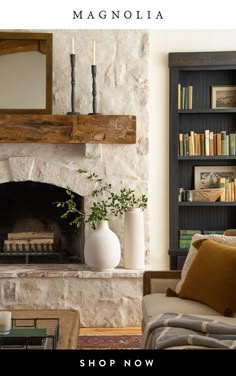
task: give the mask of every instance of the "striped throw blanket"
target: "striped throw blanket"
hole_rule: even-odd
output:
[[[236,349],[236,326],[230,325],[219,321],[204,319],[201,317],[191,315],[172,313],[165,313],[154,317],[147,323],[143,337],[142,346],[143,349],[164,349],[181,346],[181,348],[191,346],[202,348]]]

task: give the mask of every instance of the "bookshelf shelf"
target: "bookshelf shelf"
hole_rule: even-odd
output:
[[[198,154],[206,154],[205,137],[205,130],[215,134],[223,132],[227,136],[234,133],[236,145],[236,107],[211,109],[211,86],[222,86],[236,85],[236,51],[217,52],[169,53],[170,88],[169,161],[169,172],[170,180],[169,199],[170,203],[169,208],[169,245],[170,269],[181,269],[189,250],[179,248],[180,230],[224,231],[228,228],[236,228],[236,200],[231,202],[178,202],[178,191],[180,187],[189,190],[195,190],[194,173],[195,166],[236,166],[236,156],[226,148],[227,156],[224,149],[223,155],[198,155],[190,150],[191,157],[179,151],[180,134],[198,137],[203,133],[203,141],[200,141],[200,149],[204,148],[204,153],[198,151],[199,140],[193,146]],[[216,141],[213,154],[217,154],[215,151]]]
[[[178,248],[176,249],[170,249],[169,252],[170,255],[183,256],[185,256],[186,258],[188,251],[187,249]]]

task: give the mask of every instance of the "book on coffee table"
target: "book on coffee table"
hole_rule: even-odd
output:
[[[9,333],[0,335],[0,347],[13,346],[44,346],[44,343],[47,337],[47,330],[44,328],[13,328],[15,329],[11,329]]]

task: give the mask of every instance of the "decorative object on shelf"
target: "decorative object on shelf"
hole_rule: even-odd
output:
[[[191,202],[193,201],[193,197],[192,190],[185,190],[184,193],[184,201],[187,202]]]
[[[194,166],[194,180],[195,190],[213,188],[217,188],[218,179],[221,178],[229,179],[230,181],[235,179],[236,177],[236,166],[212,166],[208,165],[210,166]]]
[[[1,100],[0,107],[0,113],[15,114],[52,114],[52,55],[53,33],[39,33],[7,31],[8,32],[0,32],[0,57],[1,71],[0,80],[1,84],[0,89],[0,96]],[[31,90],[29,90],[29,81],[30,85]]]
[[[144,269],[144,256],[145,252],[144,243],[144,222],[143,211],[139,208],[132,208],[125,212],[124,219],[124,267],[128,269],[133,269],[135,270]]]
[[[72,50],[70,55],[71,73],[71,112],[67,112],[67,115],[79,115],[80,113],[75,111],[75,83],[76,85],[75,76],[75,69],[76,57],[74,49],[74,38],[72,38]]]
[[[196,190],[192,190],[192,201],[197,202],[214,202],[219,199],[222,193],[223,193],[223,189],[221,188],[217,188],[213,189],[206,189]]]
[[[184,190],[183,188],[179,188],[178,193],[178,202],[191,202],[193,201],[192,190]]]
[[[178,202],[181,202],[185,200],[185,193],[184,188],[179,188],[178,191]]]
[[[212,86],[211,89],[211,108],[214,109],[223,109],[236,108],[236,86],[234,85],[230,85],[226,86],[220,85],[222,86]]]
[[[116,216],[125,214],[129,209],[138,208],[140,211],[139,216],[143,214],[142,212],[147,206],[147,199],[146,195],[136,196],[134,190],[127,188],[123,188],[117,193],[113,192],[111,184],[103,181],[103,179],[94,173],[89,173],[85,170],[79,168],[78,173],[85,174],[88,180],[95,183],[95,188],[92,192],[92,196],[96,199],[92,203],[87,212],[79,210],[77,208],[73,193],[69,188],[65,191],[69,197],[65,202],[56,202],[57,207],[65,208],[65,211],[61,217],[66,219],[70,217],[70,224],[78,227],[82,224],[89,223],[95,231],[100,220],[101,221],[108,221],[109,217],[113,215]],[[96,238],[96,234],[88,243],[94,242]],[[144,227],[139,223],[139,230],[142,226],[142,232]],[[87,239],[85,241],[85,248],[87,247],[86,243]],[[143,258],[144,256],[144,246],[143,248]],[[136,237],[140,236],[137,232]]]
[[[93,44],[92,59],[91,71],[92,75],[92,96],[93,98],[92,102],[92,106],[93,112],[88,114],[91,115],[98,115],[101,113],[97,113],[97,102],[96,97],[97,93],[96,88],[96,74],[97,70],[96,69],[95,57],[96,45],[94,40]]]
[[[111,270],[115,268],[119,264],[121,256],[121,251],[119,239],[115,233],[110,230],[107,220],[102,220],[97,222],[97,226],[95,230],[86,237],[84,251],[85,262],[90,268],[94,270],[101,271]]]

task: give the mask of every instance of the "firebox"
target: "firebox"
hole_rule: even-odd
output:
[[[68,198],[65,189],[49,184],[28,181],[23,182],[11,182],[0,184],[0,263],[66,263],[71,262],[84,263],[83,253],[84,245],[84,224],[78,228],[68,223],[74,218],[63,219],[61,216],[65,209],[58,208],[55,203],[58,201],[66,201]],[[84,198],[75,193],[75,200],[78,208],[83,210],[84,204]]]

